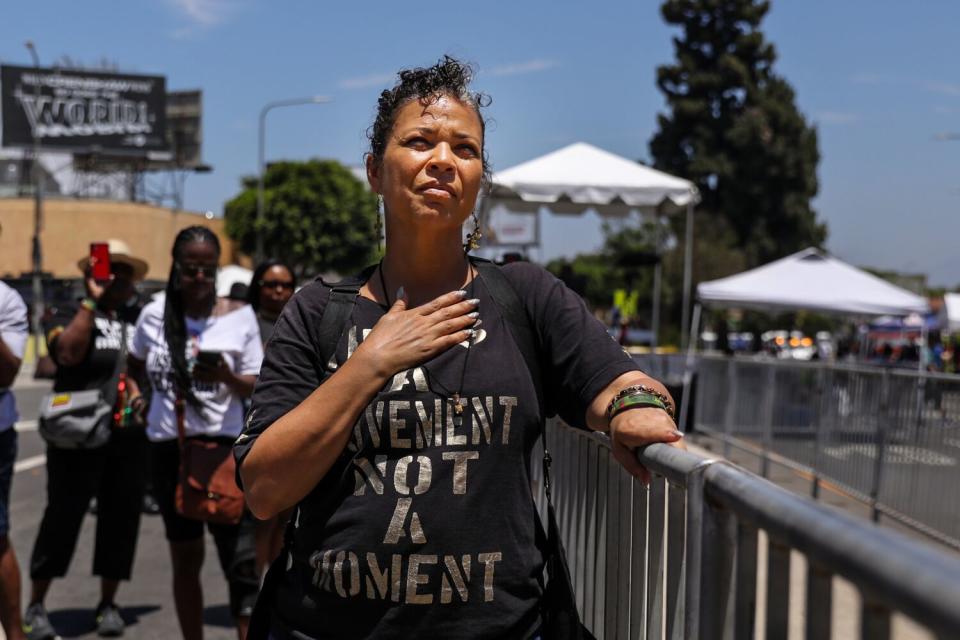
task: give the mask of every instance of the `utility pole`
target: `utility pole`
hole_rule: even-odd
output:
[[[266,116],[272,108],[312,104],[322,104],[331,102],[331,99],[323,96],[313,96],[311,97],[282,100],[267,103],[262,109],[259,116],[258,145],[258,175],[256,224],[257,228],[255,258],[257,265],[265,259],[262,227],[264,218],[264,195],[265,157]]]
[[[44,303],[42,279],[42,250],[40,237],[42,226],[43,196],[43,174],[40,162],[40,141],[38,129],[41,117],[39,113],[32,129],[33,147],[32,172],[34,187],[34,229],[32,241],[32,290],[33,298],[32,327],[35,343],[34,347],[35,358],[39,360],[41,344],[43,339],[42,319],[44,312]],[[24,43],[32,57],[35,69],[34,88],[35,102],[39,106],[40,88],[40,66],[39,57],[33,42],[28,40]]]

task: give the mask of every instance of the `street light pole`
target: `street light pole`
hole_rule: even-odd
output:
[[[312,96],[314,97],[287,99],[267,103],[261,110],[259,116],[258,155],[258,178],[256,228],[256,254],[255,259],[258,264],[264,260],[263,225],[264,213],[265,139],[265,127],[267,113],[272,109],[280,107],[314,104],[322,104],[331,102],[331,99],[323,96]]]
[[[35,344],[34,349],[35,359],[39,358],[41,342],[43,339],[42,318],[44,311],[44,305],[42,281],[42,256],[40,236],[42,225],[43,189],[43,178],[40,162],[40,139],[38,129],[40,122],[40,111],[33,125],[32,130],[33,145],[32,172],[34,186],[34,229],[32,241],[32,258],[33,330]],[[40,64],[39,57],[33,42],[28,40],[25,45],[33,60],[35,70],[34,91],[36,106],[39,106],[40,88],[39,74]]]

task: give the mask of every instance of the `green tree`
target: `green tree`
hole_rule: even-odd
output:
[[[311,160],[304,162],[279,162],[269,165],[264,178],[264,219],[260,227],[257,222],[257,177],[246,177],[242,179],[243,190],[225,205],[226,232],[240,244],[241,251],[252,255],[255,249],[257,234],[263,234],[265,251],[268,256],[283,258],[297,270],[297,277],[329,271],[348,272],[358,269],[373,260],[376,241],[377,197],[341,163],[330,160]]]
[[[650,150],[657,168],[695,181],[702,197],[700,211],[724,217],[734,235],[733,246],[743,251],[750,266],[763,263],[812,245],[819,246],[826,240],[826,226],[818,223],[810,202],[818,190],[816,170],[819,159],[817,132],[796,108],[794,90],[773,71],[776,52],[760,31],[760,24],[769,9],[769,2],[758,0],[666,0],[660,9],[667,24],[680,27],[682,33],[673,39],[677,62],[657,69],[657,85],[665,96],[669,112],[658,115],[659,130],[650,141]]]
[[[655,252],[659,233],[661,246],[668,244],[662,255],[661,304],[661,344],[678,343],[682,301],[683,247],[677,244],[676,237],[683,238],[683,219],[681,215],[679,234],[672,239],[667,238],[669,231],[650,222],[640,224],[604,225],[605,242],[601,251],[595,254],[581,254],[572,259],[555,259],[546,265],[547,269],[569,283],[574,280],[588,304],[593,308],[606,309],[611,306],[615,289],[638,291],[640,300],[637,320],[645,326],[652,317],[654,282],[654,266],[649,260]],[[746,259],[741,251],[732,247],[732,234],[725,220],[712,219],[706,212],[697,212],[694,231],[694,249],[697,259],[694,263],[694,280],[701,281],[724,277],[743,271],[746,267]]]

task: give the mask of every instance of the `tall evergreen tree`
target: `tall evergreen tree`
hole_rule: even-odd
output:
[[[660,10],[667,23],[681,28],[682,33],[673,39],[677,63],[658,67],[657,84],[666,97],[669,112],[658,116],[659,129],[649,144],[657,168],[695,181],[702,195],[701,212],[725,217],[733,233],[735,246],[744,252],[750,265],[760,264],[811,245],[821,245],[826,237],[826,226],[818,223],[810,202],[818,190],[816,170],[819,159],[817,132],[796,108],[793,88],[772,70],[777,53],[759,29],[770,5],[765,0],[666,0]]]

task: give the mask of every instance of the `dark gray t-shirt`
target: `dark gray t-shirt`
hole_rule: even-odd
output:
[[[466,342],[392,379],[359,416],[351,440],[331,470],[298,507],[293,550],[273,607],[283,624],[311,638],[526,638],[538,628],[543,555],[536,542],[536,515],[529,482],[530,452],[539,436],[540,412],[532,379],[500,311],[479,278],[470,284],[470,296],[480,298],[481,331],[468,350]],[[588,404],[611,380],[637,367],[585,308],[581,299],[545,270],[525,262],[504,267],[503,272],[519,294],[541,338],[545,396],[567,422],[582,426]],[[324,375],[316,334],[330,290],[320,282],[303,288],[284,309],[266,353],[247,426],[235,449],[240,464],[260,433],[298,404],[318,386]],[[334,359],[341,365],[387,310],[372,301],[359,297]],[[455,419],[451,397],[459,389],[467,404],[461,422]]]

